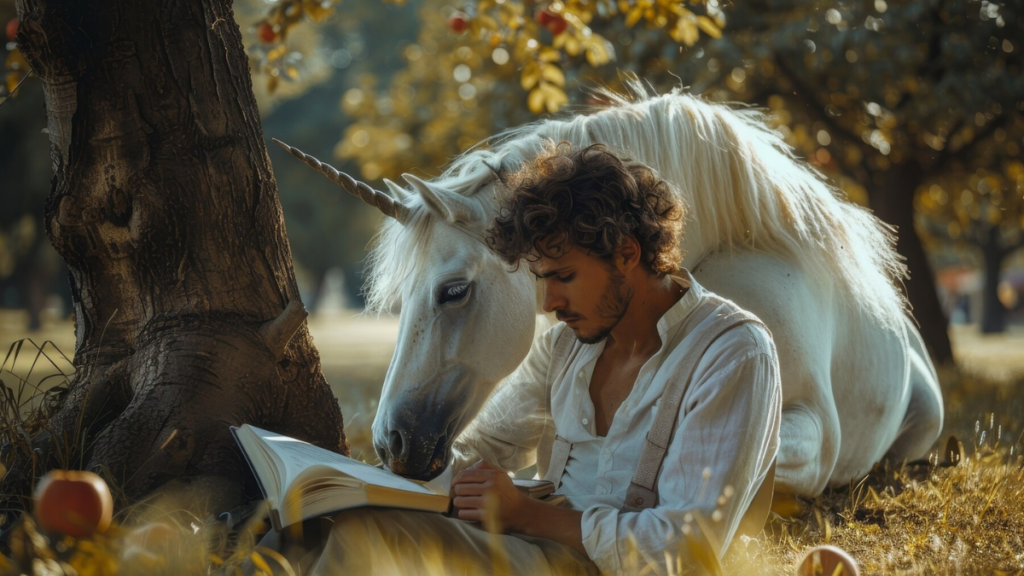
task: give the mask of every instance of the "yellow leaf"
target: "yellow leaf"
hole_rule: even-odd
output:
[[[525,65],[521,74],[521,87],[525,90],[529,90],[535,87],[540,77],[540,67],[534,62],[530,62]]]
[[[568,102],[567,96],[563,90],[551,84],[546,83],[542,83],[540,88],[544,94],[544,99],[547,110],[550,113],[554,113],[562,106]]]
[[[267,60],[275,60],[280,58],[284,56],[287,51],[287,46],[283,44],[268,52],[266,56]]]
[[[298,78],[299,74],[297,68],[290,66],[285,69],[286,75],[293,80]]]
[[[483,14],[479,14],[475,19],[475,21],[479,22],[481,26],[491,30],[496,31],[500,28],[497,22],[493,17]]]
[[[320,23],[327,19],[326,18],[332,14],[333,9],[329,7],[325,8],[317,4],[306,5],[304,9],[307,16],[315,23]]]
[[[279,81],[277,76],[270,76],[268,80],[267,89],[268,93],[273,94],[276,90],[278,86]]]
[[[543,79],[557,86],[561,87],[565,85],[565,76],[562,70],[557,65],[551,64],[545,64],[542,70],[542,75]]]
[[[579,40],[574,36],[565,33],[564,36],[568,36],[565,42],[565,51],[568,55],[572,56],[576,56],[580,53],[581,47]]]
[[[542,62],[554,62],[559,60],[560,56],[558,51],[550,47],[544,47],[539,51],[538,59]],[[568,36],[566,33],[559,36]]]
[[[614,58],[614,49],[608,41],[599,35],[594,35],[587,44],[586,51],[586,59],[591,66],[599,66],[607,63]]]
[[[532,90],[528,96],[527,103],[530,111],[535,114],[539,114],[544,110],[545,104],[545,96],[543,91],[539,87]]]
[[[688,46],[692,46],[699,38],[699,32],[697,26],[692,17],[690,18],[680,18],[670,32],[671,37],[677,42],[682,43]]]
[[[709,18],[705,16],[697,16],[697,23],[701,30],[710,37],[716,39],[721,38],[722,33],[719,27]]]
[[[630,28],[634,26],[640,19],[643,15],[644,10],[641,5],[637,5],[630,9],[625,19],[625,25]]]

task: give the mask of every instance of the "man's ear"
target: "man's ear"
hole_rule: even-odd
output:
[[[633,236],[625,235],[622,242],[616,252],[616,259],[618,264],[622,267],[623,271],[630,271],[641,263],[641,249],[639,243]]]

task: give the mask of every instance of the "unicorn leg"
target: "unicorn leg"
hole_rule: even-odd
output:
[[[828,483],[835,465],[835,455],[839,452],[840,434],[837,415],[833,413],[830,418],[821,416],[821,410],[815,410],[803,403],[796,403],[783,409],[780,434],[780,446],[777,458],[776,491],[786,494],[812,497],[821,493]]]
[[[898,462],[905,460],[912,460],[924,457],[940,434],[943,426],[943,400],[936,373],[919,333],[908,318],[905,323],[908,339],[908,360],[910,364],[910,401],[898,435],[886,455],[887,459]]]

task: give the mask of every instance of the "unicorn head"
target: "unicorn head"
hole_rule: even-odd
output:
[[[400,330],[396,349],[385,378],[378,411],[372,426],[375,449],[384,464],[397,473],[426,480],[446,468],[454,439],[479,410],[497,383],[512,371],[527,354],[534,336],[536,300],[535,281],[525,268],[513,271],[488,249],[483,237],[495,214],[494,184],[500,184],[498,167],[480,162],[439,182],[428,182],[408,173],[403,175],[407,188],[385,179],[391,195],[378,191],[285,144],[278,142],[295,156],[389,216],[371,255],[371,285],[368,291],[370,309],[400,311]]]

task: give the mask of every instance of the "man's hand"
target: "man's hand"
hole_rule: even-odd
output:
[[[484,528],[496,532],[511,532],[550,539],[571,547],[582,555],[589,555],[582,543],[581,525],[582,515],[581,511],[556,506],[530,498],[516,488],[507,472],[497,466],[481,461],[457,474],[453,480],[454,505],[458,519],[481,522]]]
[[[480,461],[459,473],[453,480],[452,488],[455,495],[453,503],[459,519],[480,522],[490,531],[501,532],[522,532],[527,521],[530,498],[524,495],[517,489],[506,471],[485,461]]]

